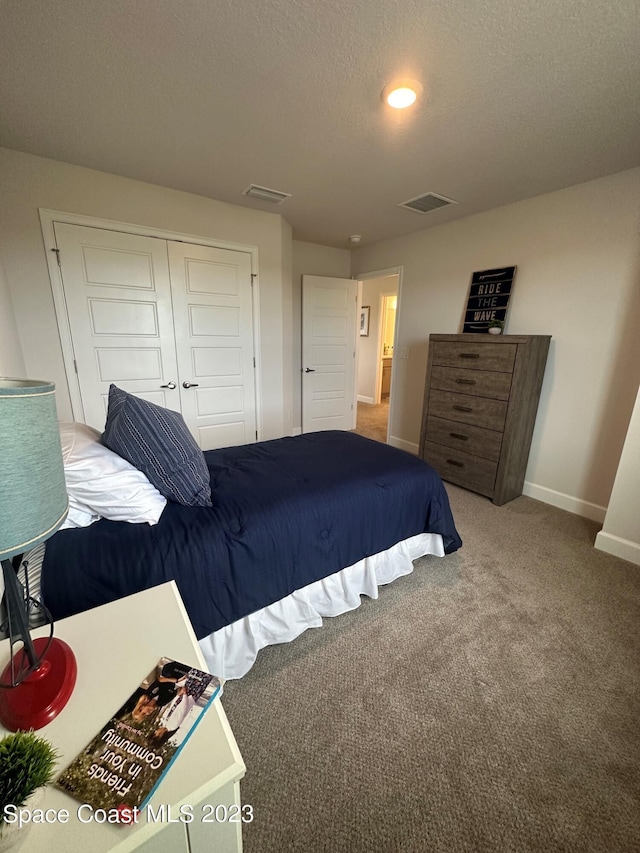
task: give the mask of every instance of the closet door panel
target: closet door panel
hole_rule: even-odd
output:
[[[251,275],[251,257],[248,253],[169,241],[168,247],[182,410],[186,422],[203,450],[248,443],[256,441],[255,377]]]
[[[73,342],[75,362],[85,422],[102,432],[105,423],[109,385],[113,383],[129,392],[171,409],[180,410],[180,397],[177,387],[177,365],[166,241],[158,239],[90,227],[54,223],[67,311]],[[176,389],[162,388],[171,381],[176,383]]]
[[[84,421],[102,432],[104,428],[110,383],[151,402],[181,412],[189,428],[203,450],[252,442],[257,439],[251,272],[251,255],[244,253],[84,226],[54,223]]]

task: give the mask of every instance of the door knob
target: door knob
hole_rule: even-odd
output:
[[[188,389],[192,387],[198,387],[198,383],[192,383],[188,381],[185,381],[181,384],[183,384],[183,388]]]
[[[172,390],[176,388],[176,384],[172,381],[171,381],[166,384],[159,386],[162,388],[167,388]]]
[[[304,370],[305,373],[308,373],[315,372],[315,369],[313,369],[306,367]]]

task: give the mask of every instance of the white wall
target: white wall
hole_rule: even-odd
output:
[[[380,307],[380,298],[382,293],[397,293],[398,276],[395,275],[363,280],[361,304],[370,306],[370,315],[369,336],[358,336],[358,357],[357,394],[359,401],[369,403],[374,402],[378,355],[379,350],[378,341],[382,319]]]
[[[63,419],[71,419],[71,406],[67,388],[38,213],[39,207],[135,224],[250,246],[258,247],[261,345],[262,438],[272,438],[284,434],[284,412],[291,407],[291,400],[285,398],[283,335],[285,317],[291,317],[291,292],[288,283],[291,236],[288,225],[283,225],[281,216],[227,204],[199,196],[0,148],[0,243],[27,375],[56,381],[59,416]]]
[[[294,240],[292,246],[292,332],[293,356],[292,360],[293,408],[292,416],[293,432],[298,434],[301,430],[301,349],[302,275],[311,275],[344,278],[350,278],[351,252],[347,249],[340,249]]]
[[[635,169],[420,232],[359,249],[353,253],[352,271],[356,275],[371,270],[403,266],[403,277],[396,354],[401,346],[410,347],[409,358],[395,361],[391,437],[418,449],[429,333],[459,332],[472,271],[507,265],[518,265],[505,332],[553,335],[526,479],[526,493],[602,522],[611,491],[640,378],[640,169]]]
[[[9,377],[26,377],[26,370],[16,327],[13,307],[7,284],[2,258],[0,255],[0,376]]]
[[[386,296],[385,301],[386,309],[384,313],[384,326],[382,332],[383,355],[392,355],[395,340],[396,302],[391,296]]]
[[[602,531],[596,536],[596,547],[607,552],[640,565],[640,388],[629,426]]]

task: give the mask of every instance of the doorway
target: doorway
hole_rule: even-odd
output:
[[[388,274],[373,274],[369,277],[361,278],[361,304],[369,319],[368,334],[361,332],[359,337],[357,387],[357,424],[355,432],[386,444],[389,440],[389,426],[392,394],[393,360],[396,343],[397,311],[399,283],[399,273]]]

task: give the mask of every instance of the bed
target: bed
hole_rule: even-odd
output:
[[[222,678],[239,678],[252,666],[260,647],[293,639],[308,627],[320,625],[324,616],[335,615],[358,606],[361,593],[377,598],[377,587],[413,570],[412,560],[427,553],[443,556],[461,547],[443,484],[433,468],[411,454],[348,432],[328,431],[205,452],[211,487],[211,506],[185,506],[168,500],[157,524],[134,524],[103,518],[89,526],[59,531],[48,541],[42,571],[42,598],[56,620],[170,580],[174,578],[211,671]]]

